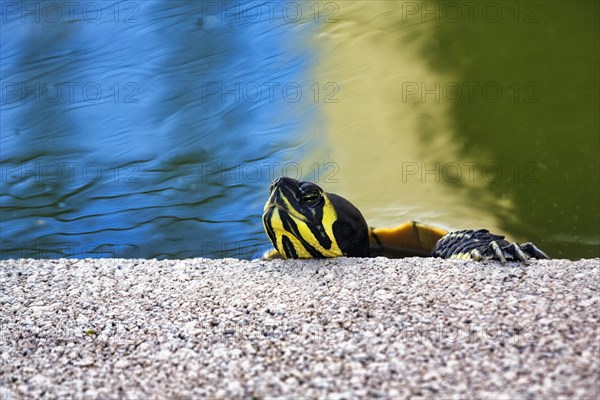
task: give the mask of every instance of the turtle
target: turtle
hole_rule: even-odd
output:
[[[545,253],[532,243],[519,244],[505,240],[504,236],[491,233],[485,229],[469,229],[450,232],[446,230],[414,221],[410,221],[391,228],[377,228],[369,227],[360,211],[351,202],[336,194],[326,192],[317,184],[286,177],[279,177],[271,183],[269,197],[264,207],[262,219],[265,231],[275,249],[263,255],[263,259],[303,259],[345,257],[371,257],[382,256],[390,258],[416,257],[436,257],[448,259],[466,259],[477,260],[494,259],[504,263],[508,261],[517,261],[528,265],[530,258],[550,259]]]

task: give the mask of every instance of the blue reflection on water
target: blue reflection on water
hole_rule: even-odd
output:
[[[113,257],[178,258],[204,256],[253,258],[269,247],[259,219],[269,182],[278,172],[277,167],[290,160],[296,147],[306,142],[302,133],[314,109],[293,90],[303,86],[311,63],[310,54],[300,49],[311,25],[284,19],[281,13],[239,15],[260,5],[253,3],[223,10],[205,7],[209,4],[222,8],[222,3],[151,1],[112,3],[101,9],[101,17],[66,13],[56,22],[50,21],[37,2],[19,3],[17,9],[3,7],[0,66],[2,71],[0,199],[2,258],[31,257]],[[79,2],[81,8],[105,3]]]

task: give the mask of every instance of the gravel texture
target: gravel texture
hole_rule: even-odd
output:
[[[193,259],[177,261],[135,260],[10,260],[0,262],[0,398],[132,398],[330,398],[334,399],[423,397],[428,398],[558,398],[599,399],[600,328],[599,321],[599,259],[534,261],[531,266],[415,258],[396,260],[377,258],[298,261],[254,261]]]

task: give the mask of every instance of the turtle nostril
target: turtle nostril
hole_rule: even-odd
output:
[[[271,192],[278,186],[281,181],[283,177],[279,177],[272,181],[271,185],[270,183],[269,191]]]

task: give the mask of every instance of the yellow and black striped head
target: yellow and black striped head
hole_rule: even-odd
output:
[[[270,196],[264,207],[263,222],[265,230],[276,250],[285,258],[317,258],[346,256],[351,257],[367,257],[369,253],[368,227],[360,211],[349,202],[343,198],[334,194],[326,193],[316,184],[309,182],[302,182],[286,177],[282,177],[275,180],[270,186]]]

